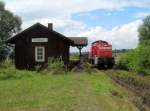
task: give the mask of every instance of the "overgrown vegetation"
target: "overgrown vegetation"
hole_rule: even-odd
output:
[[[40,74],[34,71],[21,70],[17,70],[14,66],[14,65],[11,60],[6,60],[0,63],[0,80],[13,80],[25,78],[29,78],[35,76],[33,75],[38,75]]]
[[[150,40],[150,15],[148,16],[143,20],[143,24],[140,26],[138,32],[139,30],[139,43],[140,43],[146,40]]]
[[[53,75],[59,74],[57,75],[62,74],[66,74],[67,72],[67,70],[64,64],[64,63],[61,58],[49,58],[48,63],[48,64],[45,69],[40,71],[41,73],[46,74],[55,74]]]
[[[140,73],[147,73],[147,74],[149,73],[150,65],[150,16],[146,17],[143,21],[144,22],[142,26],[140,26],[139,31],[139,41],[140,39],[138,47],[135,49],[130,50],[126,53],[121,55],[118,64],[117,62],[117,67],[123,69],[129,70],[136,71]]]
[[[9,47],[7,43],[6,45],[6,40],[14,34],[18,32],[19,30],[20,32],[21,26],[21,19],[20,17],[15,15],[10,11],[5,8],[5,4],[1,1],[0,2],[0,62],[3,62],[9,55],[10,57],[12,52],[12,48],[10,48],[10,45]]]
[[[15,68],[10,68],[8,69],[0,69],[0,80],[8,80],[12,79],[10,80],[15,79],[13,80],[18,79],[27,78],[34,77],[32,76],[38,73],[31,71],[33,72],[29,71],[23,70],[22,71],[14,69]]]
[[[73,68],[69,69],[66,67],[65,67],[64,63],[61,58],[49,58],[48,63],[47,65],[43,67],[39,66],[39,65],[35,67],[35,71],[19,70],[15,68],[13,61],[9,59],[4,61],[0,63],[0,80],[16,79],[20,79],[26,77],[31,77],[35,74],[48,75],[61,75],[75,73],[84,73],[91,74],[96,72],[98,70],[94,69],[93,69],[92,65],[88,63],[81,64],[80,66],[76,65],[73,66]]]
[[[144,42],[142,45],[141,43],[138,47],[138,48],[130,50],[126,53],[121,55],[120,56],[119,60],[117,64],[117,67],[123,69],[132,71],[136,71],[140,73],[144,73],[149,74],[150,64],[150,45],[149,45],[145,45]],[[150,44],[150,41],[143,41],[146,42],[148,44],[148,43]]]
[[[149,111],[150,109],[150,75],[148,76],[142,76],[138,75],[135,73],[126,71],[118,70],[110,70],[105,72],[114,80],[118,83],[124,86],[128,89],[132,91],[135,95],[139,97],[139,99],[137,99],[130,97],[134,100],[133,101],[138,108],[142,111]]]

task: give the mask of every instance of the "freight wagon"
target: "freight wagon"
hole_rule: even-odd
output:
[[[99,67],[110,68],[112,68],[115,62],[114,59],[112,52],[112,45],[105,41],[99,40],[97,41],[96,41],[92,43],[89,55],[89,59],[91,63]]]

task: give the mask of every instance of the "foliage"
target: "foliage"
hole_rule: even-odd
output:
[[[0,62],[4,62],[2,61],[6,60],[7,56],[9,53],[9,51],[6,45],[5,44],[1,44],[0,47]]]
[[[10,49],[10,47],[4,42],[15,33],[19,31],[20,31],[21,22],[21,18],[15,15],[11,12],[5,9],[5,5],[4,3],[0,1],[0,61],[1,61],[5,60],[7,55],[9,55]]]
[[[133,71],[137,70],[137,67],[136,67],[138,64],[137,57],[138,59],[137,55],[138,57],[137,52],[137,50],[129,50],[129,51],[121,55],[120,54],[119,60],[117,64],[117,67],[122,69],[129,70],[135,70]]]
[[[144,40],[150,40],[150,16],[148,16],[143,20],[143,24],[140,26],[138,32],[139,30],[139,37],[140,43]]]
[[[147,73],[146,69],[147,70],[150,69],[150,44],[149,46],[150,42],[150,41],[146,40],[148,41],[142,41],[140,45],[135,49],[131,50],[126,53],[121,55],[117,64],[117,67],[121,69],[136,71],[140,73],[140,72],[143,73]]]
[[[140,73],[147,73],[147,69],[148,71],[150,68],[150,16],[148,16],[143,20],[143,24],[139,27],[139,43],[137,48],[129,51],[121,56],[117,65],[118,67],[119,68],[129,70],[136,71]]]
[[[145,41],[141,42],[141,43],[138,48],[138,49],[139,53],[138,51],[139,59],[139,63],[140,67],[147,69],[150,69],[150,40]]]

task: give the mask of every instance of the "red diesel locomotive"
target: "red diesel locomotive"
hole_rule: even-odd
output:
[[[92,64],[99,66],[97,67],[102,67],[109,68],[113,67],[114,63],[115,63],[114,60],[112,52],[112,45],[111,45],[107,42],[105,41],[100,40],[93,42],[91,46],[91,49],[89,54],[89,58]]]

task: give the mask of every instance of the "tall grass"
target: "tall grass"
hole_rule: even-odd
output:
[[[91,67],[93,66],[89,65],[91,64],[86,63],[81,66],[83,68],[80,68],[76,66],[71,70],[69,71],[68,69],[66,72],[66,68],[63,61],[61,60],[63,59],[57,58],[58,59],[54,58],[50,58],[48,62],[48,64],[46,68],[43,69],[45,70],[39,70],[40,66],[37,66],[35,71],[24,70],[20,70],[16,69],[12,62],[10,60],[6,61],[4,61],[4,62],[0,64],[0,80],[18,79],[26,78],[31,77],[33,77],[35,75],[40,75],[38,74],[45,75],[58,75],[69,74],[78,72],[86,74],[91,74],[97,71]]]
[[[114,80],[120,84],[124,86],[133,92],[140,97],[140,100],[136,101],[136,104],[138,104],[138,107],[142,108],[142,111],[150,111],[150,76],[140,76],[135,73],[121,70],[109,70],[111,71],[107,71],[107,74]],[[146,110],[147,109],[149,110]]]
[[[36,74],[38,73],[34,71],[20,70],[16,69],[14,65],[14,63],[12,63],[12,61],[8,59],[9,60],[6,60],[0,63],[0,80],[5,80],[16,79],[20,79],[25,78],[32,77]]]
[[[0,70],[0,80],[4,80],[17,79],[27,78],[32,77],[36,74],[38,73],[33,71],[21,70],[21,71],[14,68],[5,69],[7,68],[3,69],[5,68],[1,69]]]
[[[14,68],[15,67],[13,61],[11,59],[7,59],[4,61],[0,62],[0,68]]]
[[[80,72],[82,73],[93,74],[91,73],[96,72],[95,68],[94,70],[91,64],[87,63],[80,64],[76,65],[74,65],[72,69],[69,69],[69,67],[65,66],[63,61],[61,60],[63,59],[57,58],[58,59],[54,58],[50,58],[48,62],[48,64],[47,68],[46,68],[42,71],[41,72],[41,73],[48,74],[56,74],[54,75],[59,74],[69,74],[73,72]]]
[[[48,63],[47,69],[46,67],[42,72],[41,70],[41,73],[48,74],[66,74],[67,73],[66,68],[64,64],[64,63],[61,58],[49,58]]]

